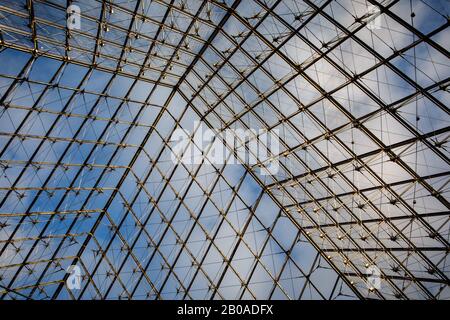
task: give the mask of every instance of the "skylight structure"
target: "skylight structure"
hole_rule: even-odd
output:
[[[102,0],[0,0],[0,299],[450,299],[449,211],[450,63],[449,58],[450,2],[426,0]],[[219,162],[211,150],[223,145],[225,155]],[[181,132],[184,138],[183,149],[174,135]],[[190,147],[195,159],[182,158]]]

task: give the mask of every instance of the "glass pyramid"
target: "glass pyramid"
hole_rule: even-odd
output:
[[[415,0],[109,0],[0,0],[0,299],[450,299],[449,216],[450,60],[449,1]],[[183,161],[184,150],[173,135],[184,131],[184,146],[196,151],[196,161]],[[218,141],[228,150],[220,162],[209,153]],[[279,138],[275,151],[261,138],[265,133]],[[264,158],[253,154],[251,143],[259,149],[269,149]],[[199,141],[195,137],[198,132],[210,132],[210,139]],[[230,133],[233,145],[220,134]],[[267,170],[275,162],[276,170]]]

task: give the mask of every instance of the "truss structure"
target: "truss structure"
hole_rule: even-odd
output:
[[[449,27],[450,5],[448,1],[416,0],[84,0],[0,0],[0,298],[10,299],[449,299],[449,107]],[[232,152],[224,165],[206,160],[193,164],[172,161],[173,131],[181,128],[193,136],[201,124],[219,133],[229,129],[254,129],[279,132],[280,152],[271,156],[279,162],[279,172],[262,176],[263,161],[251,165]],[[75,265],[81,269],[81,287],[69,288],[69,267]],[[73,4],[80,8],[80,28],[68,28],[72,14],[67,8]],[[374,265],[380,270],[380,286],[371,286],[367,270]],[[230,164],[233,158],[241,164]]]

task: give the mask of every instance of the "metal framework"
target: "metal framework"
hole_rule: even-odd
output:
[[[449,152],[450,2],[427,0],[102,0],[0,0],[0,298],[10,299],[449,299]],[[279,132],[281,151],[271,156],[280,162],[280,171],[272,176],[259,173],[268,163],[249,164],[233,151],[224,165],[202,160],[198,165],[171,161],[174,131],[181,128],[193,136],[201,123],[218,133],[231,129],[261,129]],[[70,265],[81,267],[81,289],[67,288]],[[69,5],[80,7],[80,28],[68,29]],[[380,268],[381,287],[368,286],[367,267]]]

